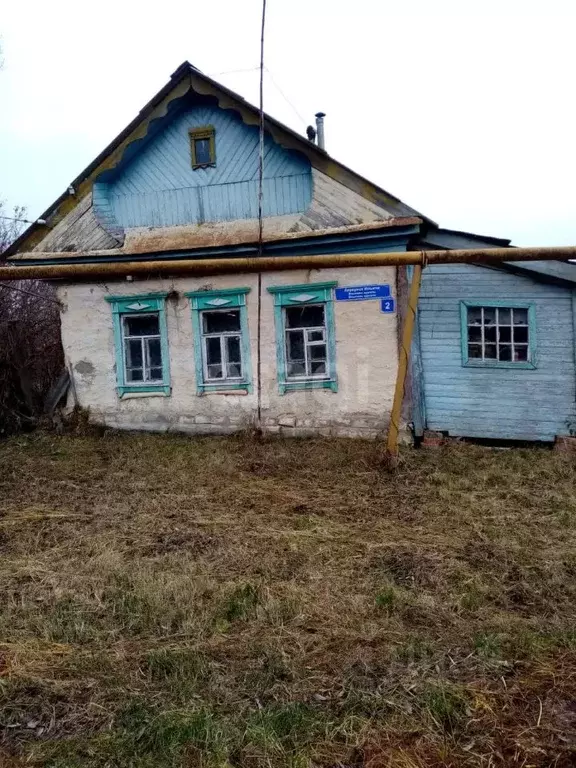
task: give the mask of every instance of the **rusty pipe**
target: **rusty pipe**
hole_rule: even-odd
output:
[[[415,265],[410,285],[407,312],[403,323],[399,355],[398,370],[388,432],[386,454],[393,466],[398,458],[398,441],[402,403],[404,395],[410,360],[410,354],[420,292],[422,273],[422,265]]]
[[[477,263],[495,264],[503,262],[562,260],[576,259],[576,246],[560,247],[506,248],[415,251],[399,252],[289,256],[237,257],[228,258],[109,262],[105,263],[55,264],[42,264],[42,260],[64,258],[62,253],[33,252],[20,254],[20,258],[38,258],[39,264],[19,266],[16,259],[10,266],[0,266],[0,281],[31,279],[59,279],[73,281],[85,279],[122,278],[129,276],[174,275],[187,274],[204,276],[231,273],[259,272],[304,269],[348,268],[357,267],[440,264],[445,263]],[[77,256],[89,257],[91,252],[65,253],[66,258]]]

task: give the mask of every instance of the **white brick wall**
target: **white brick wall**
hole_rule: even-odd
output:
[[[254,386],[257,372],[257,275],[222,275],[208,279],[189,277],[92,284],[86,283],[59,286],[58,293],[64,307],[62,315],[62,333],[65,355],[73,370],[77,397],[82,406],[90,409],[92,420],[119,428],[204,433],[226,433],[255,425],[257,410],[256,385],[252,394],[196,394],[192,329],[190,305],[183,293],[190,290],[248,287],[247,304]],[[359,284],[388,283],[395,288],[395,268],[391,267],[364,268],[264,273],[262,279],[261,347],[262,351],[262,427],[264,431],[298,435],[313,434],[352,436],[376,434],[386,427],[392,401],[397,369],[397,316],[381,313],[379,301],[334,302],[335,320],[338,392],[318,389],[280,394],[277,384],[273,297],[267,291],[267,286],[309,283],[337,280],[340,286]],[[156,291],[176,291],[180,297],[167,301],[167,314],[172,392],[169,397],[145,396],[119,399],[116,389],[115,361],[111,307],[104,298],[110,295],[136,295]]]

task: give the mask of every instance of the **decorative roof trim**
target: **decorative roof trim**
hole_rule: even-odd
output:
[[[192,91],[198,94],[215,97],[220,107],[237,111],[245,124],[257,126],[259,119],[258,109],[238,95],[202,73],[186,61],[173,74],[170,81],[154,96],[135,118],[71,184],[75,191],[73,196],[67,190],[39,217],[47,222],[49,230],[63,219],[92,189],[94,183],[103,172],[114,169],[120,162],[126,149],[134,142],[146,138],[151,122],[167,115],[170,103]],[[310,161],[312,166],[378,205],[394,209],[397,216],[418,216],[431,222],[416,211],[403,203],[397,198],[330,157],[324,150],[270,116],[265,116],[265,128],[275,141],[285,148],[302,152]],[[32,250],[47,234],[46,224],[32,224],[5,252],[5,258],[22,250]]]

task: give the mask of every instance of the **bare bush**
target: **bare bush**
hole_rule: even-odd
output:
[[[63,369],[63,355],[60,338],[60,326],[59,311],[53,287],[41,281],[29,280],[0,283],[0,437],[35,425],[43,410],[46,396]],[[8,212],[0,200],[0,217],[4,216],[12,218],[0,218],[0,263],[2,254],[22,229],[25,210],[19,206]]]

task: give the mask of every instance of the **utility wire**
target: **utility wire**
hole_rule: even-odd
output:
[[[259,111],[259,155],[258,178],[258,258],[262,257],[263,251],[263,180],[264,158],[264,51],[266,8],[266,0],[262,0],[260,51]],[[258,428],[261,429],[262,393],[261,364],[261,329],[262,307],[262,273],[258,271],[257,284],[258,290],[257,335],[257,420]]]
[[[33,224],[37,222],[35,221],[29,220],[22,218],[18,218],[0,215],[0,219],[31,224]]]
[[[272,83],[276,89],[304,126],[308,123],[291,100],[290,100],[281,87],[271,71],[267,66],[264,66],[264,70],[269,76]],[[242,73],[250,73],[260,69],[260,65],[252,67],[212,73],[208,73],[207,77],[214,77]]]
[[[11,285],[7,285],[3,283],[0,283],[0,288],[5,288],[5,289],[14,291],[29,295],[45,301],[51,302],[59,306],[60,306],[60,302],[50,297],[44,296],[40,294],[24,289]]]
[[[270,77],[273,84],[276,88],[280,94],[291,108],[303,125],[306,126],[307,122],[292,102],[286,95],[274,77],[272,73],[268,67],[265,67],[265,70]]]
[[[260,69],[259,65],[254,66],[254,67],[231,70],[221,72],[213,73],[208,73],[207,77],[213,77],[222,76],[230,74],[245,73],[252,72]]]

